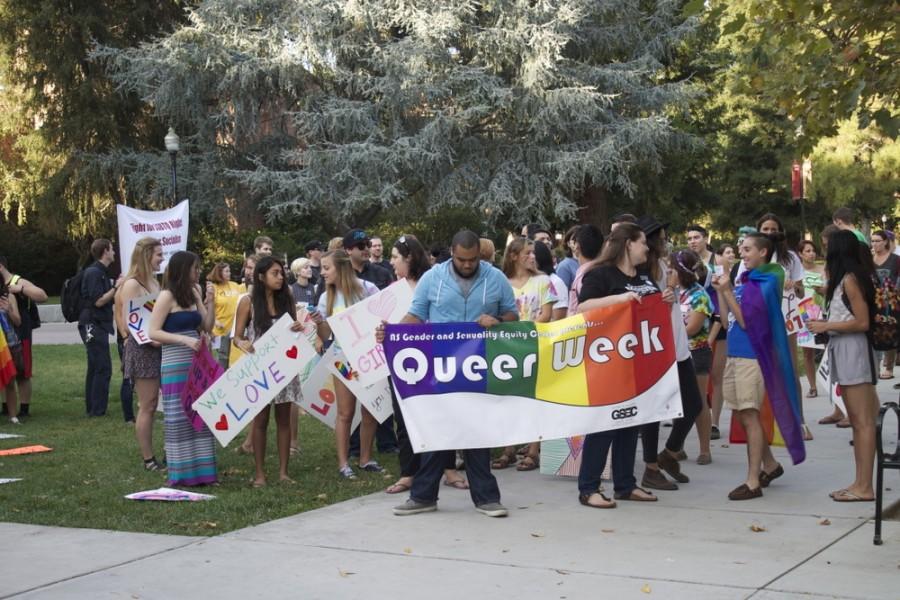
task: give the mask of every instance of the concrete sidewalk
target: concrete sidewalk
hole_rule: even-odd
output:
[[[53,322],[48,323],[42,323],[41,327],[33,331],[33,345],[39,345],[62,344],[82,344],[80,336],[78,332],[77,323]],[[110,340],[115,339],[110,336]]]
[[[826,495],[854,478],[849,430],[812,425],[816,439],[808,444],[808,461],[793,468],[784,449],[775,449],[787,473],[767,489],[763,499],[730,503],[725,494],[744,479],[745,447],[714,442],[714,463],[703,467],[683,462],[692,482],[673,492],[659,492],[660,502],[651,504],[621,502],[616,510],[594,510],[578,505],[575,481],[510,470],[497,472],[504,500],[511,513],[508,519],[491,519],[474,512],[467,493],[442,487],[438,513],[394,518],[389,510],[404,499],[377,494],[212,538],[190,538],[14,525],[0,525],[0,535],[12,552],[5,554],[0,574],[0,598],[260,598],[406,598],[451,599],[510,598],[521,599],[630,598],[790,599],[800,596],[816,598],[896,599],[900,593],[900,522],[885,522],[883,547],[872,546],[872,503],[838,504]],[[829,410],[826,401],[818,398],[805,404],[812,424]],[[900,499],[900,484],[895,471],[887,474],[887,505]],[[897,397],[886,382],[879,389],[883,401]],[[697,453],[693,435],[686,450],[693,459]]]

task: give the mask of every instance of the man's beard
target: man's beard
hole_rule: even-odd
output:
[[[479,267],[477,267],[468,275],[464,274],[458,270],[451,257],[451,264],[453,269],[458,276],[464,279],[470,279],[474,277],[478,272]]]

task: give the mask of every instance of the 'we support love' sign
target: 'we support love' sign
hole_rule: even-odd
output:
[[[150,317],[159,293],[153,293],[131,299],[123,308],[125,312],[126,321],[128,329],[132,336],[138,344],[142,345],[151,342],[148,331],[149,327]]]
[[[220,443],[225,446],[266,406],[287,386],[291,379],[301,374],[309,363],[317,357],[315,350],[309,343],[303,333],[290,331],[294,320],[286,313],[262,336],[253,343],[254,353],[244,355],[194,403],[193,408],[198,413]]]
[[[367,386],[376,384],[390,375],[382,345],[375,342],[375,330],[382,321],[397,323],[408,313],[413,297],[413,293],[406,279],[401,279],[378,293],[363,300],[328,318],[328,323],[335,337],[353,368],[358,374],[359,381]]]

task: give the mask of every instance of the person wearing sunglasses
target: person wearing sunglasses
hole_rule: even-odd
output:
[[[380,290],[385,288],[393,282],[393,276],[390,270],[385,269],[382,265],[370,262],[371,252],[371,240],[365,231],[361,229],[352,229],[343,237],[343,247],[350,257],[351,263],[359,278],[372,283]]]

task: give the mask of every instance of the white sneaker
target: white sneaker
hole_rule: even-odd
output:
[[[14,416],[10,418],[10,423],[16,425],[21,425],[21,423],[18,418]]]

